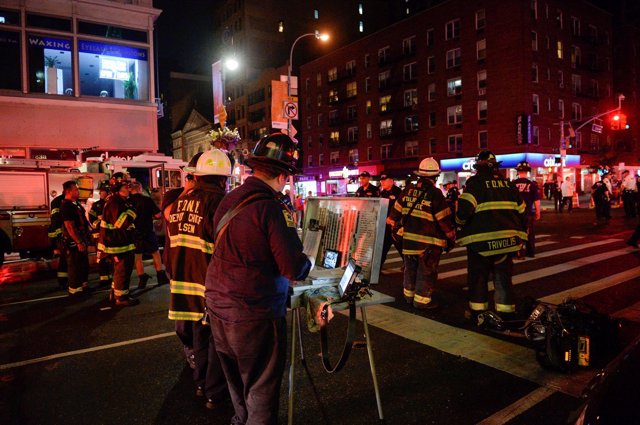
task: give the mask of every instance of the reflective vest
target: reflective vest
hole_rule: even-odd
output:
[[[92,236],[96,241],[99,237],[104,208],[106,202],[104,199],[100,199],[93,203],[89,212],[89,219],[91,224],[93,228],[92,232]]]
[[[527,240],[526,223],[526,206],[514,184],[498,175],[480,172],[467,180],[465,191],[461,195],[458,202],[458,210],[456,214],[456,223],[462,226],[462,230],[458,234],[457,242],[462,246],[466,246],[483,256],[488,256],[520,251],[522,241]]]
[[[167,236],[169,240],[168,260],[171,272],[170,287],[171,294],[169,312],[168,316],[170,320],[187,320],[194,321],[203,319],[205,311],[204,292],[207,267],[213,253],[215,230],[213,226],[213,217],[220,202],[225,194],[223,189],[214,185],[197,182],[195,188],[189,192],[180,196],[171,206],[167,224]]]
[[[452,213],[444,196],[431,180],[422,178],[417,184],[408,186],[400,198],[394,205],[391,216],[394,221],[403,220],[402,242],[403,254],[408,255],[419,255],[425,252],[429,245],[435,245],[443,248],[447,246],[447,239],[455,239],[455,230]]]
[[[134,240],[133,225],[136,216],[135,212],[130,204],[118,194],[113,194],[108,199],[105,205],[103,213],[103,218],[100,224],[100,239],[97,248],[107,254],[115,255],[122,254],[135,250]]]

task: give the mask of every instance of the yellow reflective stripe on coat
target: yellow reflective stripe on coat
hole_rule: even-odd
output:
[[[500,304],[496,303],[495,307],[497,312],[508,313],[514,313],[515,311],[515,305],[511,304]]]
[[[421,295],[416,294],[414,297],[414,302],[422,304],[429,304],[431,301],[431,297],[419,296]]]
[[[490,240],[506,238],[515,236],[519,236],[522,240],[527,240],[527,233],[525,232],[511,229],[507,230],[481,233],[475,234],[460,238],[456,241],[461,245],[465,245],[477,242],[481,242]]]
[[[196,249],[208,254],[212,254],[213,252],[214,244],[203,239],[195,236],[187,235],[181,235],[170,235],[170,248],[181,247]]]
[[[205,285],[194,282],[189,282],[170,280],[170,289],[172,294],[176,294],[193,295],[204,297],[205,289]]]
[[[505,254],[513,252],[516,252],[520,250],[520,245],[515,245],[513,246],[497,250],[492,250],[480,251],[477,253],[483,256],[492,256],[501,254]]]
[[[482,303],[474,302],[469,302],[469,306],[472,311],[481,311],[488,310],[489,306],[489,303],[487,302]]]
[[[433,245],[445,247],[446,245],[446,241],[442,239],[437,238],[430,236],[413,233],[408,232],[404,230],[403,237],[404,240],[408,240],[425,243]]]
[[[178,320],[195,321],[200,321],[203,317],[202,313],[193,312],[179,311],[175,311],[169,310],[168,318],[171,320]]]
[[[48,235],[49,238],[54,238],[62,235],[62,229],[60,228],[52,232],[49,232]]]
[[[70,294],[74,294],[78,293],[83,292],[83,287],[74,288],[68,287],[68,293]]]
[[[453,214],[452,213],[450,208],[446,208],[441,211],[435,214],[435,218],[439,221],[448,216],[449,215]]]
[[[426,246],[425,248],[418,250],[404,249],[403,247],[402,254],[405,255],[422,255],[426,250]]]
[[[115,289],[112,283],[112,289],[114,293],[114,295],[120,297],[120,296],[124,296],[129,294],[129,289],[125,289],[121,290]]]
[[[406,289],[403,289],[403,292],[404,296],[409,297],[411,298],[415,296],[415,291]]]
[[[476,207],[476,212],[486,211],[493,210],[515,210],[520,212],[520,207],[517,202],[507,201],[490,201],[488,202],[484,202]]]
[[[55,214],[59,213],[60,211],[60,209],[58,208],[53,208],[51,211],[50,215],[53,216]]]
[[[425,219],[432,222],[435,221],[434,218],[433,214],[426,212],[414,209],[411,214],[412,217],[421,218],[421,219]]]
[[[60,278],[64,278],[68,277],[68,273],[66,272],[57,272],[57,277]]]
[[[116,219],[115,226],[117,228],[121,228],[124,224],[128,216],[132,217],[135,221],[136,215],[132,210],[129,209],[122,213],[121,213],[117,220]]]
[[[465,192],[461,194],[459,200],[465,200],[473,205],[474,208],[476,208],[478,204],[476,199],[471,193]]]
[[[103,243],[99,243],[97,247],[97,249],[102,251],[108,254],[119,254],[134,250],[135,250],[135,244],[130,244],[125,246],[117,247],[106,247]]]

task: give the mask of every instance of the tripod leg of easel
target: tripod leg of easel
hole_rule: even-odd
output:
[[[297,308],[291,310],[292,322],[291,349],[289,376],[288,408],[288,425],[293,425],[293,404],[294,382],[294,367],[296,359],[296,338],[298,330],[297,329],[297,321],[298,317]]]
[[[380,420],[384,420],[384,418],[379,388],[377,378],[374,359],[371,345],[371,341],[369,333],[365,307],[360,307],[362,319],[366,340],[367,351],[370,365],[376,399],[377,406]]]
[[[304,364],[305,358],[303,345],[302,338],[302,323],[304,323],[301,318],[301,308],[296,308],[296,314],[298,326],[297,327],[298,331],[298,335],[300,350],[300,354],[301,360]]]

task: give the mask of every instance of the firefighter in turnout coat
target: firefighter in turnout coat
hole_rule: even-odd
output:
[[[402,230],[402,251],[405,265],[403,283],[405,299],[407,303],[412,303],[414,307],[422,309],[432,309],[438,307],[432,296],[437,278],[439,261],[443,251],[447,251],[453,247],[455,238],[455,228],[451,210],[441,190],[435,186],[435,181],[440,173],[439,163],[434,158],[426,158],[420,162],[419,170],[413,171],[419,178],[418,182],[407,187],[402,196],[395,204],[390,217],[395,227],[401,222]]]
[[[526,209],[516,186],[511,182],[499,175],[498,170],[499,165],[494,154],[488,151],[480,151],[474,164],[477,174],[469,178],[466,183],[466,189],[459,199],[456,223],[461,226],[457,240],[460,245],[467,247],[468,259],[468,272],[469,304],[473,320],[489,308],[488,276],[492,273],[495,287],[495,310],[504,319],[512,319],[515,312],[515,307],[512,288],[513,256],[522,249],[523,242],[527,240],[527,230]]]
[[[192,190],[185,192],[172,204],[168,219],[167,230],[170,245],[168,259],[171,271],[170,284],[171,296],[170,300],[169,319],[176,321],[176,332],[184,346],[192,346],[193,359],[195,363],[193,375],[196,386],[196,396],[207,396],[206,406],[211,409],[226,398],[228,394],[226,381],[217,355],[205,309],[205,282],[207,267],[212,255],[215,237],[215,231],[213,217],[225,193],[227,178],[231,175],[232,165],[228,156],[218,148],[205,152],[200,156],[194,168],[186,167],[184,171],[195,175],[196,183]]]
[[[110,187],[108,181],[104,181],[99,184],[98,190],[100,199],[93,203],[89,212],[89,218],[93,227],[92,234],[93,241],[97,247],[99,244],[100,231],[104,208],[109,193]],[[110,262],[108,256],[100,250],[97,250],[97,259],[99,271],[99,279],[101,285],[107,285],[111,279],[110,266]]]
[[[111,184],[111,195],[106,202],[101,223],[100,238],[97,248],[109,256],[114,268],[112,286],[109,298],[119,306],[131,306],[139,303],[138,299],[131,298],[129,290],[131,274],[133,270],[135,245],[134,240],[133,225],[136,215],[128,200],[129,193],[128,182],[121,177],[117,177]]]
[[[60,256],[58,258],[57,275],[58,283],[62,289],[67,289],[68,281],[68,269],[64,247],[62,241],[62,222],[60,210],[60,207],[65,196],[63,192],[52,200],[50,206],[51,210],[50,215],[50,226],[48,232],[48,236],[55,254]]]

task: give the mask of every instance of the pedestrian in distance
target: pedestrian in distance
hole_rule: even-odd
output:
[[[527,161],[521,161],[516,168],[519,178],[513,181],[519,192],[522,199],[525,203],[527,218],[527,240],[525,244],[525,255],[531,257],[535,257],[535,222],[541,219],[540,196],[538,186],[535,181],[528,178],[531,168]]]
[[[571,214],[573,207],[573,199],[575,191],[575,187],[569,176],[567,176],[561,186],[562,200],[560,204],[560,208],[559,212],[562,213],[566,204],[567,210]]]
[[[621,184],[622,194],[622,200],[624,208],[625,213],[625,217],[630,218],[636,217],[637,213],[637,203],[638,193],[637,182],[634,176],[633,177],[627,169],[622,172],[623,179]]]
[[[374,185],[370,183],[371,177],[370,172],[364,171],[359,176],[360,185],[355,194],[356,197],[380,197],[379,188]]]
[[[88,247],[90,243],[91,226],[86,217],[84,207],[78,202],[79,194],[79,190],[76,181],[68,181],[63,184],[64,199],[60,206],[61,220],[63,224],[62,229],[62,238],[68,269],[68,292],[70,296],[80,295],[89,291],[88,280],[89,268]]]
[[[158,239],[155,233],[153,220],[162,218],[161,210],[152,199],[142,193],[142,185],[138,182],[132,182],[130,186],[130,194],[129,201],[136,213],[136,217],[134,221],[135,231],[134,230],[135,242],[135,267],[139,280],[138,285],[138,289],[144,289],[151,276],[144,272],[143,255],[151,255],[157,279],[158,285],[170,283],[164,270],[158,244]]]
[[[195,168],[188,167],[184,170],[195,177],[195,184],[192,189],[183,193],[172,203],[168,218],[169,259],[171,274],[170,286],[171,292],[168,318],[176,321],[176,333],[185,347],[190,345],[194,368],[193,375],[196,388],[196,396],[206,396],[206,408],[214,409],[228,397],[227,385],[214,344],[205,305],[205,282],[207,269],[213,250],[215,239],[215,231],[213,217],[220,202],[225,194],[227,181],[232,172],[232,164],[227,154],[216,148],[202,153],[197,162]]]
[[[284,133],[275,133],[260,140],[245,163],[254,171],[241,186],[228,193],[219,205],[214,218],[214,224],[217,234],[213,255],[207,271],[205,296],[215,343],[227,381],[235,413],[231,424],[277,424],[280,387],[285,366],[287,338],[285,314],[290,280],[303,280],[316,262],[305,254],[292,215],[277,196],[284,188],[290,175],[301,172],[297,167],[298,152],[292,139]]]
[[[515,315],[515,303],[512,285],[513,265],[513,258],[520,250],[523,243],[527,238],[527,217],[526,205],[515,185],[500,175],[499,170],[500,163],[492,152],[484,150],[478,154],[474,167],[478,172],[467,180],[466,189],[459,199],[459,207],[456,217],[456,223],[461,226],[457,240],[460,245],[467,247],[467,256],[469,299],[469,317],[479,325],[478,317],[489,309],[489,292],[488,287],[489,277],[492,273],[495,289],[495,310],[503,320],[513,320]]]
[[[454,216],[457,209],[457,205],[459,196],[460,196],[460,192],[457,186],[457,180],[454,180],[447,183],[447,187],[446,198],[449,205]]]
[[[139,300],[130,296],[130,280],[134,265],[134,255],[135,249],[133,224],[136,217],[135,211],[128,201],[129,193],[129,183],[123,173],[117,173],[110,179],[111,193],[105,205],[101,227],[99,249],[109,256],[114,268],[112,284],[109,300],[119,306],[133,306],[139,304]]]
[[[592,198],[594,202],[596,218],[596,224],[601,220],[607,220],[607,221],[611,218],[610,213],[610,193],[609,188],[604,180],[605,175],[601,175],[601,180],[595,183],[592,187]]]
[[[557,181],[558,180],[555,180],[551,182],[550,190],[553,198],[554,204],[554,210],[556,213],[561,212],[562,194],[561,188]]]
[[[380,197],[388,199],[388,206],[383,245],[380,264],[381,268],[384,264],[391,246],[395,246],[402,259],[402,238],[394,235],[393,228],[393,223],[390,217],[396,202],[402,195],[402,191],[394,182],[393,178],[388,173],[382,173],[380,176],[380,184],[381,188],[380,193]]]
[[[417,182],[408,186],[395,204],[390,217],[393,224],[399,223],[402,227],[402,253],[404,257],[403,294],[406,302],[419,309],[435,309],[440,305],[432,298],[438,274],[438,266],[442,252],[448,252],[455,244],[455,230],[454,219],[448,204],[441,190],[434,185],[440,173],[440,166],[436,160],[430,157],[422,160],[414,174],[419,177]]]

